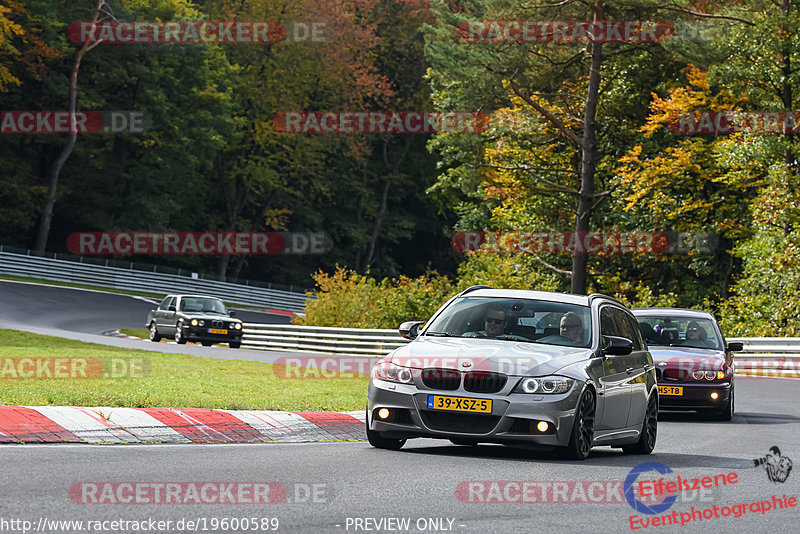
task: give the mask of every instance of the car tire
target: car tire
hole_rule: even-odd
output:
[[[159,335],[155,321],[154,321],[150,323],[149,328],[149,337],[152,342],[160,342],[162,338],[163,337]]]
[[[455,438],[457,439],[450,439],[450,442],[456,445],[465,446],[477,446],[479,442],[472,440]]]
[[[183,336],[183,328],[182,323],[178,323],[176,326],[175,341],[179,344],[185,344],[187,343],[187,339]]]
[[[201,341],[202,346],[208,347],[213,345],[213,342],[207,341]]]
[[[366,420],[365,418],[366,431],[368,442],[374,447],[382,449],[395,450],[401,449],[407,440],[405,439],[398,439],[384,438],[376,431],[371,430],[369,427],[368,413]]]
[[[629,454],[650,454],[654,449],[657,437],[657,425],[658,405],[656,393],[652,393],[650,397],[643,422],[639,440],[634,444],[622,447],[624,453]]]
[[[728,402],[725,408],[720,412],[716,412],[714,418],[718,420],[725,421],[731,421],[732,417],[735,410],[734,399],[734,390],[732,387],[731,389]]]
[[[593,445],[593,431],[595,416],[595,408],[596,406],[594,394],[590,389],[585,389],[577,403],[573,426],[568,445],[560,450],[562,458],[577,460],[583,460],[588,457]]]
[[[233,349],[237,349],[241,347],[241,341],[237,341],[239,342],[229,342],[229,347]]]

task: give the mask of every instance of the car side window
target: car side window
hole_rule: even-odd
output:
[[[167,308],[165,309],[168,309],[175,306],[177,297],[173,297],[170,297],[168,302],[167,303]]]
[[[600,311],[600,320],[601,336],[614,336],[623,337],[619,329],[616,324],[612,313],[613,307],[609,306],[603,306]]]
[[[166,311],[168,308],[168,303],[171,298],[170,296],[166,296],[162,301],[159,307],[157,308],[160,310]]]
[[[622,310],[617,308],[615,308],[613,312],[614,317],[622,332],[622,337],[629,339],[633,342],[633,350],[635,351],[642,350],[644,344],[641,336],[641,332],[636,321]]]

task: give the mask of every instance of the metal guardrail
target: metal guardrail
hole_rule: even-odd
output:
[[[401,337],[397,330],[387,329],[370,329],[254,324],[249,323],[244,325],[243,347],[254,349],[314,352],[347,356],[366,356],[381,357],[410,341]],[[755,374],[771,376],[800,377],[800,338],[729,338],[729,342],[736,341],[744,343],[744,351],[735,353],[734,362],[737,374]]]
[[[59,281],[73,282],[109,288],[139,291],[159,294],[180,293],[198,293],[210,295],[232,303],[301,312],[309,296],[303,293],[264,288],[155,272],[151,272],[43,257],[25,255],[0,251],[0,273]]]
[[[737,374],[785,377],[800,377],[800,338],[794,337],[771,338],[761,337],[754,338],[729,338],[728,342],[735,341],[742,342],[744,346],[743,351],[734,354],[734,365]]]
[[[410,341],[401,337],[397,330],[323,327],[245,323],[243,330],[242,345],[248,348],[270,350],[300,351],[352,356],[383,356]]]

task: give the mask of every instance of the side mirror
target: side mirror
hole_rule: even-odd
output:
[[[229,316],[232,317],[236,317],[236,312],[232,310],[230,311],[229,312]]]
[[[419,328],[425,321],[408,321],[401,324],[398,329],[401,336],[404,338],[413,340],[418,336],[419,332]]]
[[[168,308],[168,312],[169,311],[175,312],[176,310],[175,306],[169,306]]]
[[[615,336],[603,336],[603,353],[607,355],[626,355],[631,354],[633,347],[633,342],[626,338]]]
[[[727,350],[731,352],[737,352],[742,351],[744,347],[744,343],[742,342],[729,342],[727,346]]]

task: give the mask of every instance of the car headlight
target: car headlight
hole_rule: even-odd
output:
[[[233,328],[237,330],[241,330],[242,328],[242,324],[240,323],[234,323],[234,324]]]
[[[692,372],[692,377],[696,380],[700,380],[704,379],[710,381],[714,380],[717,376],[717,371],[709,370],[698,370]]]
[[[197,319],[193,319],[190,321],[190,325],[193,326],[198,326],[199,322]]]
[[[377,363],[373,369],[373,377],[380,380],[408,384],[413,383],[413,376],[411,370],[405,367],[402,367],[390,362],[382,361]]]
[[[571,387],[575,379],[559,376],[549,376],[545,377],[538,377],[524,378],[519,382],[514,391],[515,393],[544,394],[559,394],[567,392]]]

